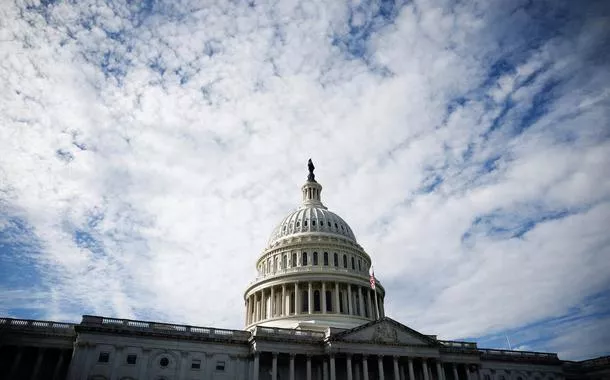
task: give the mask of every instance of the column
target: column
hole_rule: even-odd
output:
[[[351,355],[347,355],[346,362],[346,368],[347,376],[347,380],[353,380],[352,367],[352,357]]]
[[[253,380],[258,380],[259,378],[259,353],[255,353],[254,356],[253,375]]]
[[[309,355],[307,355],[306,360],[306,380],[312,380],[312,375],[311,360],[311,356]],[[259,380],[257,379],[256,379],[254,380]]]
[[[255,315],[254,316],[255,322],[257,322],[261,320],[261,302],[259,299],[258,293],[254,293],[254,296],[256,300],[255,306],[253,307],[256,307]]]
[[[22,358],[23,352],[23,347],[19,345],[17,353],[10,370],[9,374],[8,379],[14,379],[16,374],[18,370],[19,365]]]
[[[330,357],[330,380],[336,380],[335,361],[335,356],[331,354]]]
[[[322,313],[325,314],[326,314],[327,307],[326,292],[326,286],[325,282],[322,282],[321,302],[321,304]]]
[[[351,288],[351,284],[349,284],[347,285],[348,295],[348,303],[347,301],[348,313],[350,315],[352,315],[352,297]]]
[[[444,380],[444,374],[442,365],[439,359],[436,360],[436,365],[438,380]]]
[[[426,359],[425,358],[422,360],[422,364],[423,370],[424,380],[431,380],[429,377],[429,373]]]
[[[247,297],[245,302],[246,310],[245,324],[246,326],[249,325],[250,315],[250,307],[251,303],[250,301],[250,297]]]
[[[367,356],[363,356],[363,380],[369,380],[368,362],[368,358]]]
[[[273,319],[275,315],[276,303],[274,288],[272,285],[270,292],[270,313],[269,317]]]
[[[312,284],[310,281],[308,284],[308,314],[312,314],[313,305],[313,289]]]
[[[372,306],[371,291],[370,289],[367,289],[366,294],[367,292],[367,301],[369,313],[369,317],[372,319],[376,319],[376,314]]]
[[[53,375],[52,380],[58,380],[59,378],[59,374],[61,370],[62,364],[63,366],[64,356],[65,355],[64,350],[59,349],[59,355],[58,360],[55,366],[55,368],[53,372]]]
[[[339,288],[339,284],[337,281],[335,284],[335,313],[338,314],[340,313],[340,297]]]
[[[408,358],[408,364],[409,380],[415,380],[414,370],[413,366],[413,362],[412,358]]]
[[[379,355],[378,358],[378,366],[379,376],[379,380],[384,380],[385,378],[384,379],[383,361],[383,356]],[[427,378],[426,380],[428,380]]]
[[[393,360],[394,379],[395,380],[400,380],[400,375],[398,365],[398,357],[394,355]]]
[[[364,305],[362,293],[362,287],[360,286],[358,286],[358,291],[359,307],[359,311],[360,311],[359,315],[361,316],[365,316],[364,309]]]
[[[142,351],[142,358],[139,360],[140,362],[139,378],[142,379],[146,379],[147,377],[148,361],[148,357],[151,350],[145,347]]]
[[[407,380],[406,376],[405,375],[405,368],[404,363],[402,364],[398,363],[400,364],[400,368],[401,380]]]
[[[289,380],[295,380],[295,354],[290,354],[290,358],[289,375]]]
[[[44,347],[40,347],[37,351],[37,357],[31,377],[30,376],[31,380],[35,380],[38,376],[38,375],[43,358],[44,357],[45,349]]]
[[[454,380],[458,380],[459,379],[456,365],[457,364],[453,363],[452,368],[454,379]]]
[[[294,295],[295,293],[294,300],[294,305],[295,315],[298,315],[300,312],[299,305],[299,287],[297,282],[295,282],[294,287]]]
[[[277,352],[273,352],[272,355],[272,380],[277,380],[277,362],[278,354]]]
[[[284,284],[282,284],[282,299],[280,305],[281,303],[281,316],[285,316],[289,313],[286,312],[286,304],[287,306],[286,299],[286,285]]]
[[[110,378],[111,380],[115,380],[117,377],[117,371],[119,366],[122,361],[120,358],[123,348],[123,347],[118,346],[120,347],[116,347],[114,354],[115,355],[111,355],[112,367]]]

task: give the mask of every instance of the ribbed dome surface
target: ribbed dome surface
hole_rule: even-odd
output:
[[[277,240],[293,235],[307,233],[322,233],[338,235],[356,242],[356,239],[350,227],[343,219],[334,213],[329,211],[323,207],[303,207],[291,213],[285,217],[273,231],[269,240],[269,246],[273,245]]]

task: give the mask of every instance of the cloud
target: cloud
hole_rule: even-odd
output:
[[[31,274],[34,284],[2,279],[0,311],[15,316],[71,320],[88,313],[240,328],[243,318],[243,290],[255,275],[254,264],[275,224],[298,203],[307,157],[314,157],[325,204],[347,220],[374,262],[376,273],[387,289],[388,314],[419,330],[446,338],[475,338],[482,342],[505,331],[523,331],[537,337],[514,346],[558,351],[567,358],[603,353],[603,336],[583,342],[581,332],[605,326],[603,313],[577,314],[566,333],[554,321],[600,302],[594,295],[608,290],[609,243],[603,226],[608,225],[610,186],[606,169],[610,163],[608,71],[606,50],[608,10],[603,1],[577,7],[569,2],[398,2],[391,7],[385,2],[246,2],[202,6],[193,1],[128,3],[98,0],[87,3],[18,1],[0,6],[0,84],[0,210],[1,264]],[[32,242],[31,249],[21,249],[18,241]]]

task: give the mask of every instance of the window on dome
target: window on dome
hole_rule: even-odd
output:
[[[315,252],[313,254],[313,265],[318,265],[318,254],[319,253]]]
[[[338,224],[336,223],[334,224],[336,229],[338,229]]]
[[[339,266],[338,261],[338,254],[336,253],[334,253],[334,266],[337,267]]]
[[[345,230],[344,225],[341,225],[341,229],[344,231]]]
[[[304,222],[304,227],[307,227],[308,226],[308,222],[306,219]]]
[[[326,266],[328,266],[329,262],[328,257],[328,252],[324,252],[323,260],[323,264]]]
[[[348,267],[347,261],[347,257],[344,253],[343,258],[343,267],[346,268]]]
[[[358,259],[358,270],[361,271],[362,271],[362,264],[361,259]]]
[[[331,227],[331,223],[329,220],[327,223],[328,227]]]
[[[274,262],[273,271],[274,273],[277,272],[278,268],[278,260],[277,256],[275,257],[274,258]]]
[[[302,254],[302,266],[306,266],[308,265],[307,254],[308,253],[304,252]]]
[[[292,253],[292,258],[291,267],[293,267],[297,266],[297,255],[296,253]]]
[[[320,308],[321,303],[320,296],[320,291],[316,290],[315,289],[313,297],[314,299],[314,312],[320,312],[321,310],[321,306]]]
[[[287,255],[283,255],[282,268],[282,269],[286,269],[287,267],[287,263],[288,259]]]
[[[300,221],[297,221],[296,223],[296,227],[300,227]]]
[[[312,226],[314,226],[315,228],[316,224],[316,220],[312,220]]]
[[[351,257],[351,264],[352,270],[355,270],[355,261],[354,257]]]

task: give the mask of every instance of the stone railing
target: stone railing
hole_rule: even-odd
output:
[[[503,350],[493,349],[479,349],[479,350],[484,358],[497,358],[503,360],[533,361],[554,361],[559,362],[559,359],[556,353],[549,353],[526,351]]]
[[[439,343],[440,343],[444,346],[454,348],[475,349],[477,349],[477,344],[473,342],[452,341],[440,340],[439,339]]]
[[[24,319],[0,318],[0,331],[6,330],[37,332],[50,333],[54,335],[71,336],[75,336],[74,324],[59,322],[34,320]]]
[[[89,327],[116,328],[123,330],[137,332],[147,332],[159,334],[178,335],[189,337],[214,338],[240,340],[247,340],[251,334],[247,331],[192,326],[134,320],[109,318],[105,317],[85,315],[82,320],[81,325]]]
[[[325,333],[323,332],[304,330],[291,329],[268,327],[260,326],[256,326],[253,331],[253,335],[257,337],[272,337],[278,339],[303,340],[317,340],[322,341],[325,337]]]
[[[281,269],[276,271],[261,275],[260,274],[248,285],[251,285],[261,280],[283,275],[297,273],[322,273],[345,274],[358,275],[364,278],[368,279],[370,275],[366,272],[352,270],[341,267],[330,266],[320,265],[308,265],[306,266],[300,266]],[[377,285],[381,286],[381,282],[377,279]]]

